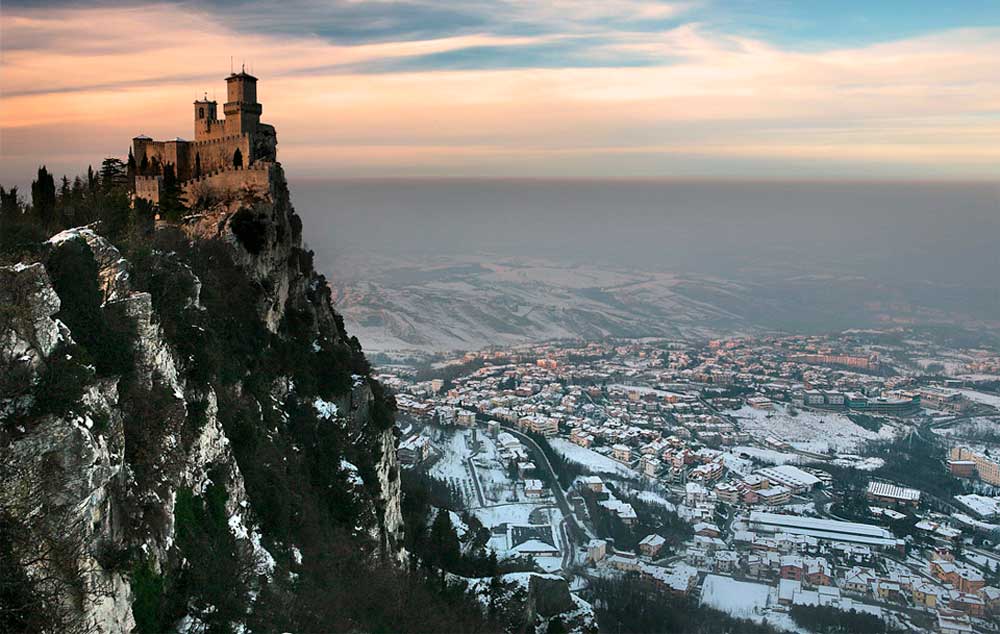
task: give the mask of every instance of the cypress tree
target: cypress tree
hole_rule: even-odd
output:
[[[35,213],[44,227],[51,228],[54,223],[54,213],[56,200],[54,179],[45,166],[42,166],[38,169],[37,178],[32,184],[32,205]]]

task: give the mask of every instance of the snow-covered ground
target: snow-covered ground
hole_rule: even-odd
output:
[[[497,526],[503,523],[526,524],[530,523],[530,514],[538,508],[537,504],[527,503],[514,503],[488,507],[478,508],[471,511],[486,527],[492,527]]]
[[[884,459],[877,457],[864,457],[848,454],[843,454],[829,463],[836,466],[851,468],[863,471],[874,471],[882,467],[885,463]]]
[[[740,457],[735,453],[727,452],[720,455],[724,466],[730,470],[743,475],[748,475],[756,468],[752,461]]]
[[[805,410],[798,410],[796,415],[790,415],[786,406],[780,405],[773,410],[760,410],[749,406],[745,406],[732,413],[742,428],[762,440],[769,436],[788,442],[798,449],[822,453],[828,450],[854,452],[867,441],[879,439],[891,439],[896,434],[891,426],[883,425],[878,433],[872,432],[857,425],[844,415],[832,412],[817,412]]]
[[[645,395],[652,394],[661,397],[681,397],[686,396],[683,394],[649,387],[615,383],[617,384],[610,384],[606,387],[609,391],[614,390],[618,390],[626,392],[633,392]]]
[[[440,456],[429,469],[428,474],[433,478],[440,480],[457,487],[461,495],[463,502],[467,508],[473,507],[479,504],[475,489],[474,477],[466,462],[466,457],[471,453],[466,443],[466,433],[461,432],[451,433],[446,431],[442,433],[440,437],[435,443],[435,448],[440,451]]]
[[[484,254],[411,256],[372,257],[369,249],[350,254],[337,254],[338,276],[333,285],[334,298],[351,331],[364,341],[366,350],[388,352],[408,350],[438,351],[479,349],[489,346],[578,337],[595,338],[610,334],[710,337],[717,333],[710,325],[721,320],[728,323],[735,317],[726,309],[676,291],[678,284],[689,287],[700,282],[689,274],[682,279],[670,272],[641,272],[574,263],[570,264],[525,257],[509,258]],[[740,292],[743,288],[731,282],[725,284],[730,292]],[[598,288],[606,290],[598,295],[591,291]],[[717,281],[704,281],[715,288]]]
[[[567,440],[560,438],[553,438],[549,441],[554,450],[566,459],[583,466],[595,474],[612,474],[627,478],[637,478],[639,473],[608,457],[587,448],[581,447]]]
[[[640,490],[629,484],[625,483],[615,483],[614,486],[620,497],[624,498],[627,500],[634,497],[645,503],[659,506],[671,511],[676,511],[676,505],[666,498],[664,493],[652,490]]]
[[[661,506],[666,509],[672,511],[676,510],[676,506],[661,495],[652,491],[642,491],[637,495],[638,499],[644,502]]]
[[[550,497],[529,499],[524,495],[523,486],[511,477],[499,456],[495,442],[488,436],[469,429],[443,429],[436,432],[435,449],[440,455],[428,471],[430,476],[455,486],[461,494],[464,508],[479,519],[485,527],[491,530],[503,524],[518,525],[546,525],[552,527],[553,545],[562,553],[568,548],[560,526],[563,520],[561,512],[554,506]],[[508,544],[507,534],[503,532],[492,534],[487,544],[501,559],[518,554],[511,549],[517,544]],[[546,572],[558,572],[561,568],[562,556],[539,556],[534,558],[539,567]],[[466,529],[454,513],[451,520],[463,533]],[[482,492],[482,500],[477,492],[477,482]]]
[[[763,614],[768,605],[771,592],[771,586],[755,583],[738,581],[730,577],[711,574],[704,579],[701,597],[701,604],[724,612],[734,617],[759,621],[763,618]]]
[[[761,461],[776,465],[793,464],[800,464],[806,461],[804,458],[797,454],[786,453],[773,450],[746,446],[735,446],[732,451],[735,455],[744,454]]]
[[[937,428],[932,431],[937,434],[944,436],[973,437],[987,433],[1000,433],[1000,417],[990,416],[982,416],[959,422],[949,427]]]
[[[973,390],[963,389],[958,390],[968,399],[979,403],[984,404],[1000,409],[1000,395],[989,394]]]

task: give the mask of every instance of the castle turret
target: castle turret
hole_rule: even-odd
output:
[[[232,74],[227,78],[227,94],[228,100],[224,105],[224,111],[226,118],[226,134],[240,134],[256,132],[263,106],[257,102],[256,88],[257,78],[241,70],[241,72]]]
[[[217,102],[214,100],[209,100],[207,96],[202,100],[198,100],[194,102],[194,120],[195,140],[200,140],[209,138],[212,132],[214,126],[222,125],[217,116]]]

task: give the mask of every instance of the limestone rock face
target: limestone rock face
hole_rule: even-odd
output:
[[[51,353],[65,332],[54,318],[60,307],[60,300],[52,287],[44,266],[39,263],[26,266],[22,265],[0,268],[0,338],[0,366],[7,368],[14,366],[26,366],[33,369],[38,367],[42,360]]]
[[[48,241],[50,252],[86,244],[96,264],[102,314],[134,328],[131,368],[125,375],[100,376],[89,366],[74,379],[80,395],[57,412],[42,411],[35,405],[48,397],[32,392],[40,377],[63,360],[60,343],[73,343],[73,332],[56,317],[63,305],[42,262],[0,268],[0,483],[0,510],[22,526],[25,539],[15,544],[19,561],[27,562],[43,551],[59,550],[60,560],[39,559],[24,570],[30,579],[54,578],[64,583],[67,631],[130,632],[135,626],[130,568],[119,563],[120,553],[142,553],[157,571],[176,564],[173,547],[178,538],[173,512],[182,488],[200,496],[212,482],[225,487],[225,508],[232,533],[257,562],[261,579],[274,569],[274,559],[264,548],[244,478],[220,416],[220,396],[210,384],[189,384],[184,371],[187,362],[166,335],[151,293],[139,289],[134,265],[92,227],[64,231]],[[232,201],[185,220],[181,229],[190,240],[219,240],[226,244],[234,262],[262,292],[257,316],[268,331],[277,334],[290,311],[307,315],[308,332],[294,333],[305,340],[343,343],[347,338],[323,278],[312,270],[311,257],[301,249],[301,224],[290,204],[287,186],[278,167],[266,198]],[[393,560],[404,561],[400,484],[394,433],[372,423],[374,394],[367,377],[357,376],[353,391],[336,404],[359,453],[373,457],[374,469],[362,472],[371,536]],[[201,282],[191,268],[168,253],[155,253],[152,270],[158,275],[185,280],[185,308],[201,310]],[[285,377],[270,385],[271,400],[278,404],[297,388]],[[245,398],[242,382],[227,389]]]

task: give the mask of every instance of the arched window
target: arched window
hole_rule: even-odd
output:
[[[243,168],[243,158],[241,150],[237,148],[234,153],[233,158],[233,166],[237,168]]]
[[[204,107],[199,107],[198,111],[198,115],[199,119],[203,119],[205,115],[204,111]]]

